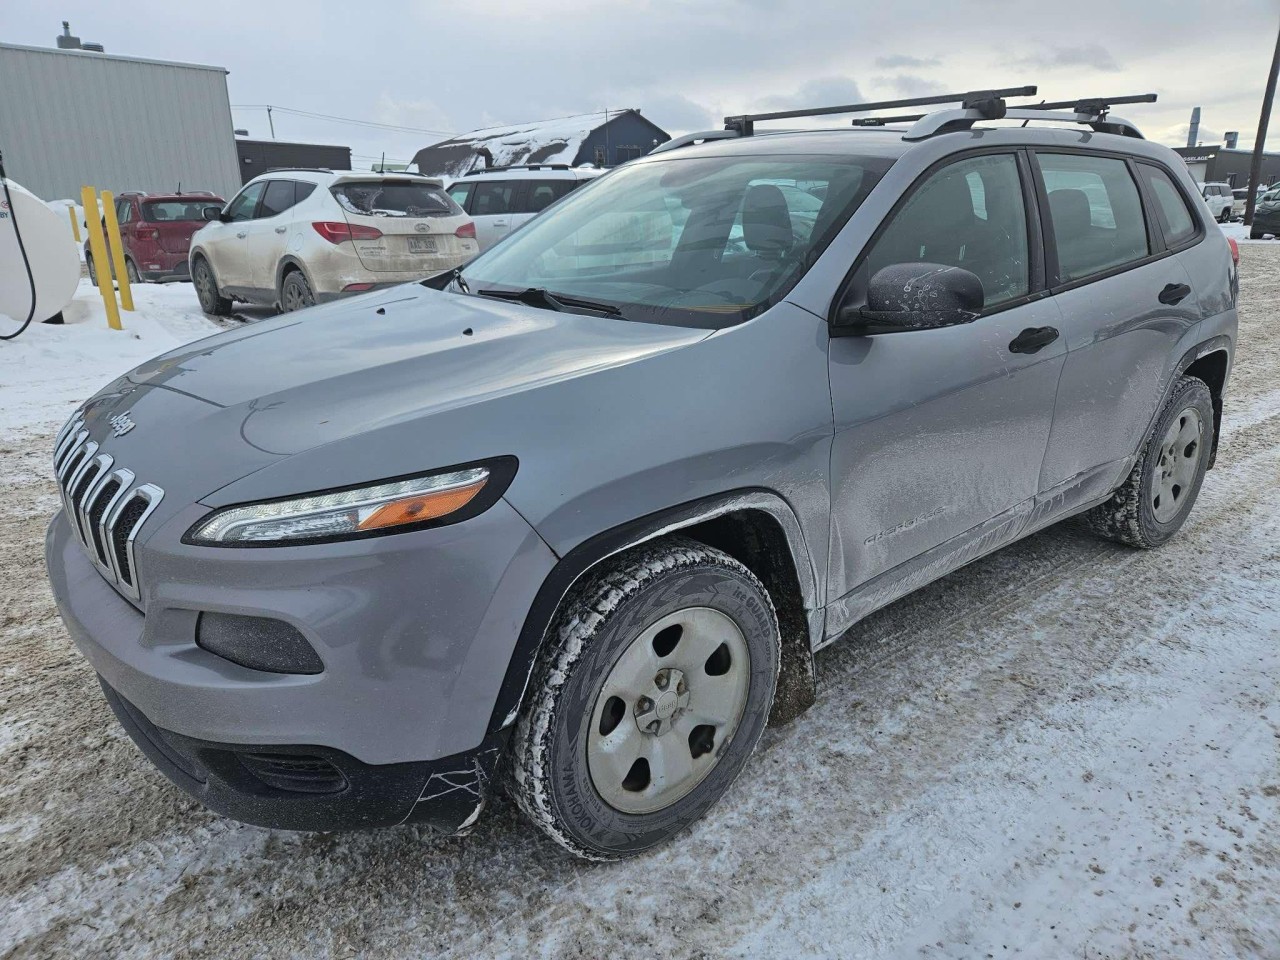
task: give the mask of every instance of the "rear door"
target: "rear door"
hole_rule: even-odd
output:
[[[517,205],[521,181],[513,179],[485,179],[476,180],[472,191],[469,209],[476,226],[477,238],[481,250],[487,249],[512,230],[512,217]]]
[[[357,233],[353,242],[362,266],[374,273],[410,273],[424,276],[457,266],[475,252],[474,244],[456,233],[469,219],[459,205],[435,182],[413,178],[363,178],[342,180],[332,185],[330,192],[350,226],[366,229]]]
[[[258,218],[253,221],[245,242],[250,265],[253,286],[259,290],[274,291],[279,264],[286,250],[293,225],[293,208],[315,189],[315,185],[282,179],[269,181],[261,202]]]
[[[1068,486],[1076,490],[1081,501],[1103,495],[1119,483],[1144,439],[1174,362],[1173,345],[1201,316],[1188,272],[1166,246],[1158,225],[1142,202],[1138,163],[1125,156],[1055,149],[1034,152],[1044,201],[1047,269],[1062,319],[1061,328],[1068,350],[1040,485],[1048,496]],[[1189,243],[1203,236],[1198,218],[1193,218]]]

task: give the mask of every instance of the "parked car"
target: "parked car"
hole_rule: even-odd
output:
[[[349,294],[374,290],[418,279],[459,266],[478,253],[475,224],[443,190],[441,181],[407,174],[390,175],[294,169],[273,171],[251,180],[223,209],[206,211],[210,222],[192,238],[190,269],[203,311],[212,315],[227,315],[235,300],[272,305],[287,312]]]
[[[1232,187],[1228,183],[1218,182],[1200,183],[1201,194],[1215,219],[1224,223],[1230,221],[1234,199]]]
[[[499,777],[534,823],[575,855],[624,858],[670,839],[711,808],[743,770],[767,722],[792,719],[815,699],[813,654],[872,612],[971,561],[1069,516],[1132,548],[1159,548],[1186,522],[1213,458],[1236,334],[1237,260],[1179,157],[1092,101],[1065,113],[1007,107],[987,93],[958,95],[980,106],[929,113],[907,130],[848,128],[752,134],[753,117],[698,145],[687,137],[613,171],[461,268],[413,285],[220,334],[160,356],[105,387],[74,414],[57,439],[53,462],[65,505],[47,532],[46,563],[61,615],[128,734],[169,778],[217,812],[268,827],[320,830],[418,823],[455,833],[472,827]],[[629,255],[612,224],[667,241]],[[780,183],[823,198],[811,225],[796,197]],[[1090,135],[1066,137],[1041,123],[1085,123]],[[986,115],[1031,125],[984,128]]]
[[[1255,206],[1254,218],[1250,228],[1250,239],[1262,239],[1268,234],[1275,236],[1280,236],[1280,189],[1271,189],[1260,196]]]
[[[192,236],[205,222],[203,212],[205,207],[212,204],[221,206],[225,201],[214,193],[198,191],[172,194],[123,193],[116,197],[115,203],[128,279],[133,283],[144,281],[160,282],[189,279],[188,254]],[[87,238],[84,244],[84,257],[91,281],[97,285],[97,267]]]
[[[448,188],[449,194],[474,220],[481,250],[486,249],[550,205],[576,188],[601,175],[605,170],[592,167],[572,168],[564,164],[532,164],[528,165],[485,168],[474,171],[451,183]]]

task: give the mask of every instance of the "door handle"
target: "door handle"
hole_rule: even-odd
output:
[[[1036,352],[1058,339],[1059,331],[1055,328],[1047,326],[1036,328],[1025,328],[1009,345],[1009,350],[1014,353],[1031,354]]]
[[[279,226],[274,229],[275,233],[280,234],[285,234],[287,231],[287,227],[283,226]]]
[[[1190,286],[1184,283],[1170,283],[1164,287],[1158,296],[1160,302],[1167,305],[1173,305],[1178,303],[1192,292]]]
[[[247,232],[239,232],[236,234],[237,238],[243,239],[243,238],[247,237]]]

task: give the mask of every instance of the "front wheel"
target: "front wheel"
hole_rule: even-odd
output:
[[[1213,444],[1214,425],[1212,397],[1206,384],[1196,377],[1181,377],[1174,386],[1136,463],[1125,482],[1108,501],[1084,514],[1085,523],[1096,533],[1134,547],[1149,549],[1166,543],[1184,524],[1198,495],[1208,464]]]
[[[86,264],[90,281],[93,286],[98,286],[98,281],[94,259],[91,257],[86,257]]]
[[[202,256],[195,260],[192,269],[192,278],[202,310],[207,314],[214,316],[228,316],[232,313],[233,302],[219,294],[215,277],[209,264]]]
[[[669,840],[699,818],[719,799],[745,765],[767,722],[780,664],[780,634],[774,608],[765,588],[747,568],[723,552],[688,539],[672,538],[622,554],[569,599],[558,621],[558,631],[540,664],[513,739],[513,787],[518,804],[537,825],[572,853],[593,860],[621,860]]]

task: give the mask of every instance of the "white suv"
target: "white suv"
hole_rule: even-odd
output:
[[[272,171],[249,182],[224,208],[206,207],[204,216],[211,221],[193,236],[189,258],[191,275],[204,312],[227,316],[235,300],[275,305],[286,312],[345,295],[412,281],[461,266],[479,252],[475,225],[443,189],[442,182],[412,174],[383,175],[366,173],[293,169]]]
[[[1232,216],[1232,208],[1234,200],[1233,189],[1229,183],[1221,182],[1207,182],[1199,185],[1203,196],[1213,216],[1220,222],[1224,223],[1230,220]]]
[[[592,167],[572,168],[565,164],[533,164],[529,165],[485,168],[473,171],[452,182],[447,192],[474,220],[481,250],[486,249],[544,209],[582,184],[603,174],[605,170]]]

